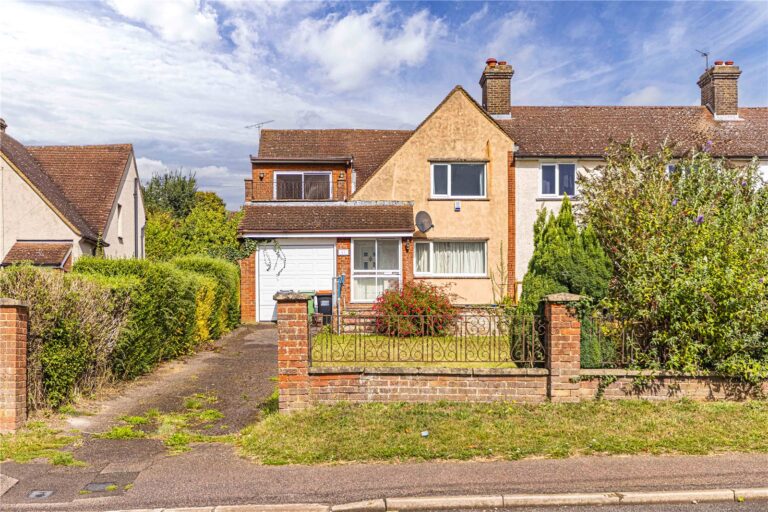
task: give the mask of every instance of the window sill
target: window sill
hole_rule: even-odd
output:
[[[534,201],[541,202],[561,202],[564,196],[537,196]],[[572,202],[577,202],[581,199],[577,196],[569,196],[569,200]]]
[[[491,200],[488,198],[460,198],[462,197],[456,198],[440,198],[430,197],[427,201],[446,201],[444,202],[453,201],[468,201],[487,202]]]
[[[484,275],[480,276],[474,275],[414,275],[414,279],[435,279],[446,280],[457,279],[464,280],[471,279],[482,280],[486,280],[490,279],[490,276]]]

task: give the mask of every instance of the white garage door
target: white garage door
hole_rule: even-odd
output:
[[[304,243],[290,243],[286,241],[280,242],[281,252],[284,256],[284,261],[278,261],[277,255],[272,247],[263,247],[259,249],[257,280],[259,321],[273,321],[277,319],[276,304],[273,298],[274,294],[280,290],[306,291],[329,290],[333,288],[333,277],[335,273],[334,241],[308,241]]]

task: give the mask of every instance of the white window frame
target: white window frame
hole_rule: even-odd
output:
[[[355,287],[355,277],[390,278],[398,277],[398,288],[402,287],[403,280],[402,247],[402,240],[399,238],[353,238],[351,241],[350,250],[351,254],[350,261],[350,303],[373,303],[377,299],[367,300],[356,300]],[[355,249],[354,244],[359,241],[374,241],[377,267],[375,270],[355,270]],[[378,270],[378,257],[379,253],[378,246],[379,241],[386,241],[397,240],[398,254],[397,258],[398,264],[398,268],[396,271],[392,270]]]
[[[430,198],[439,199],[463,199],[467,200],[478,199],[487,199],[488,177],[487,162],[476,162],[468,161],[466,162],[432,162],[430,165]],[[452,182],[451,178],[452,172],[452,164],[466,164],[483,165],[483,195],[473,196],[452,195]],[[436,164],[441,166],[445,165],[448,166],[447,177],[447,194],[435,194],[435,182],[434,178],[435,168]]]
[[[413,249],[413,268],[415,277],[448,278],[484,278],[488,277],[488,240],[452,239],[436,239],[438,240],[420,241],[415,241]],[[439,274],[432,271],[434,264],[434,242],[471,243],[476,243],[481,242],[485,245],[484,254],[484,264],[485,272],[475,274],[471,273],[449,274]],[[429,258],[430,272],[421,272],[417,271],[416,248],[417,244],[429,244]]]
[[[329,182],[329,199],[321,199],[317,201],[333,200],[333,173],[329,171],[322,171],[318,172],[314,171],[275,171],[273,174],[273,200],[278,200],[277,195],[277,178],[281,175],[302,175],[301,188],[302,199],[293,199],[299,201],[308,201],[304,197],[304,176],[308,174],[313,175],[327,175]],[[288,201],[292,199],[279,199],[282,201]]]
[[[540,170],[539,179],[539,191],[540,197],[547,198],[563,198],[558,192],[560,187],[560,165],[574,165],[574,194],[568,198],[572,199],[578,196],[578,188],[577,179],[579,175],[579,168],[577,162],[573,161],[541,161],[539,169]],[[556,166],[555,173],[555,194],[544,193],[543,188],[543,166]]]

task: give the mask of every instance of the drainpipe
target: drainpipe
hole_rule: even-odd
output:
[[[138,178],[134,178],[134,189],[133,193],[134,205],[134,223],[133,227],[134,231],[134,258],[139,258],[139,238],[138,215],[138,192],[139,182]]]

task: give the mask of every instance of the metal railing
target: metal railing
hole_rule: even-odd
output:
[[[438,315],[378,315],[372,312],[343,314],[331,317],[316,316],[310,329],[310,355],[312,365],[395,366],[399,364],[460,367],[464,366],[517,367],[541,367],[545,365],[545,327],[541,318],[535,315],[506,314],[497,309],[479,312]]]
[[[252,200],[259,201],[317,201],[330,200],[334,199],[333,186],[326,176],[324,181],[304,181],[306,182],[270,181],[260,182],[254,181],[251,185]]]
[[[582,368],[596,369],[601,368],[625,368],[638,364],[641,354],[646,359],[651,358],[664,359],[664,354],[653,354],[650,345],[650,330],[645,324],[625,321],[601,311],[581,315],[581,363]]]

